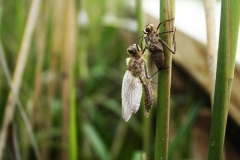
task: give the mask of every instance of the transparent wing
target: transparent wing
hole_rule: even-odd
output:
[[[131,73],[131,72],[127,70],[123,78],[122,89],[122,115],[125,121],[127,122],[130,118],[132,114],[132,113],[136,113],[139,108],[142,94],[142,85],[138,77],[134,77]]]

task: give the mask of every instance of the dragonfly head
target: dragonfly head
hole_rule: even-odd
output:
[[[153,32],[154,28],[154,25],[153,24],[150,24],[146,25],[144,30],[143,31],[144,34],[147,34]]]
[[[136,44],[132,44],[134,45],[128,47],[127,52],[129,54],[132,56],[136,57],[141,55],[141,51],[140,47]]]

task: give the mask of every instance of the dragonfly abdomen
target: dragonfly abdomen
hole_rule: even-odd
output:
[[[157,66],[158,70],[161,70],[163,68],[164,64],[164,59],[163,48],[161,43],[150,43],[148,46],[148,48],[152,55],[156,66]]]
[[[152,94],[152,90],[151,83],[150,79],[144,78],[140,78],[142,82],[144,88],[145,98],[144,104],[145,106],[145,116],[149,117],[148,116],[153,103],[154,99]]]

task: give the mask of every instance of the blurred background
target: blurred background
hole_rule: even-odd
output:
[[[159,1],[153,0],[114,0],[60,0],[56,1],[42,0],[24,0],[12,1],[0,0],[0,58],[1,62],[0,73],[0,159],[13,160],[53,159],[110,160],[128,160],[153,159],[155,150],[155,113],[157,84],[152,84],[155,102],[148,118],[144,117],[143,105],[131,118],[127,123],[122,119],[121,103],[121,90],[123,76],[126,70],[127,47],[136,42],[146,24],[153,23],[156,27],[159,22]],[[176,0],[175,17],[177,52],[173,57],[171,96],[171,105],[169,155],[169,159],[207,159],[208,145],[211,117],[211,103],[215,72],[220,14],[220,2],[213,1],[209,3],[201,0],[192,1],[186,0]],[[240,66],[236,63],[235,76],[232,91],[226,135],[224,159],[240,159],[240,100],[238,91],[240,90]],[[148,61],[148,69],[149,75],[157,70],[150,56],[144,56]],[[157,75],[152,80],[157,83]]]

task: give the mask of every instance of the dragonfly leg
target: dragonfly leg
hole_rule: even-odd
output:
[[[147,79],[149,79],[151,78],[148,78],[147,69],[146,63],[144,61],[144,65],[145,75]],[[144,49],[145,51],[145,48]]]
[[[173,30],[163,32],[159,33],[159,35],[162,34],[169,33],[173,32],[173,40],[172,44],[174,45],[174,51],[172,51],[168,45],[163,41],[162,41],[167,48],[174,54],[176,53],[176,46],[175,35],[176,29],[177,28],[173,27]]]
[[[162,23],[164,23],[164,22],[173,20],[175,18],[170,18],[172,19],[165,20],[159,23],[156,30],[158,30]]]
[[[174,28],[173,36],[173,40],[172,44],[174,45],[174,53],[176,53],[176,45],[175,36],[176,28]]]
[[[176,30],[170,30],[168,31],[160,32],[159,35],[162,34],[169,33],[173,33],[171,32],[175,33]]]
[[[139,37],[136,44],[138,44],[141,39],[141,49],[142,47],[143,35]]]
[[[175,54],[176,46],[175,47],[176,42],[174,42],[174,52],[162,39],[161,41],[168,49],[168,50],[174,54]]]
[[[170,67],[164,67],[166,68],[162,68],[157,71],[148,78],[150,79],[154,76],[160,71],[164,69],[168,69]]]

